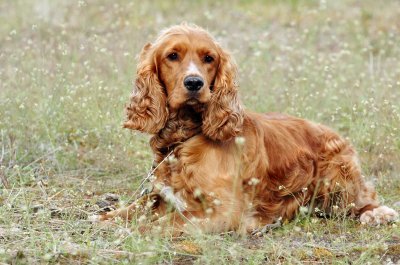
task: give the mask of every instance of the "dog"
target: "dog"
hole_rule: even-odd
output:
[[[228,52],[224,50],[206,30],[194,25],[183,24],[171,27],[161,32],[155,42],[146,44],[140,54],[135,86],[126,110],[127,118],[124,127],[153,135],[149,142],[154,154],[154,166],[150,176],[152,191],[127,207],[96,216],[97,220],[103,221],[119,217],[129,220],[136,216],[136,220],[152,220],[142,227],[144,232],[157,227],[164,231],[168,226],[174,235],[194,229],[209,233],[232,231],[247,233],[258,231],[280,220],[291,220],[305,207],[311,210],[317,207],[328,216],[340,210],[346,214],[359,219],[363,223],[372,225],[388,223],[398,218],[397,212],[390,208],[379,204],[374,188],[363,179],[357,154],[350,143],[326,126],[302,119],[278,113],[260,114],[245,110],[238,96],[238,86],[236,82],[237,67]]]

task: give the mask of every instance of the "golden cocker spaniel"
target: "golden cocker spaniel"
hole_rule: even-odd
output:
[[[238,97],[238,87],[235,82],[236,67],[231,57],[205,30],[193,25],[182,24],[163,31],[154,43],[145,45],[140,55],[135,86],[127,110],[127,120],[123,127],[152,134],[150,144],[156,158],[151,179],[152,191],[126,208],[120,209],[98,216],[98,220],[107,220],[118,216],[127,219],[137,216],[135,220],[152,219],[142,229],[160,228],[164,230],[171,227],[173,234],[194,229],[206,232],[221,232],[233,230],[244,233],[254,231],[282,219],[287,220],[293,219],[302,206],[311,210],[317,208],[329,215],[341,210],[365,223],[372,224],[386,223],[394,220],[399,216],[393,209],[380,205],[373,187],[364,181],[356,153],[348,142],[330,129],[322,125],[298,118],[276,113],[260,114],[244,110]]]

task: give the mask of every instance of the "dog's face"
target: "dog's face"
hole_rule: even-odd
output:
[[[207,103],[211,97],[211,92],[217,72],[220,60],[220,56],[218,52],[218,48],[210,37],[201,31],[189,31],[185,33],[168,34],[158,43],[157,60],[159,78],[166,90],[169,107],[176,110],[184,105],[194,105]]]
[[[240,132],[243,120],[243,111],[237,95],[237,87],[235,82],[236,74],[236,66],[232,59],[211,36],[208,32],[196,26],[191,26],[183,24],[169,28],[161,33],[154,43],[150,43],[145,46],[140,54],[135,85],[127,111],[127,120],[124,124],[124,127],[153,134],[158,133],[165,125],[171,113],[176,113],[177,110],[187,110],[187,105],[196,112],[201,114],[201,121],[202,133],[213,140],[223,141],[230,140]]]

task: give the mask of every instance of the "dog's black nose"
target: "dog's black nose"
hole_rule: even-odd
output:
[[[190,91],[196,91],[200,90],[203,87],[204,83],[203,79],[200,77],[193,76],[189,76],[184,79],[184,86]]]

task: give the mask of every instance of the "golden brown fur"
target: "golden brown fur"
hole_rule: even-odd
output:
[[[361,221],[371,223],[384,223],[395,219],[397,215],[395,211],[378,203],[374,189],[366,184],[362,176],[356,153],[349,143],[327,127],[305,120],[281,114],[260,114],[244,111],[239,100],[236,82],[236,67],[231,58],[206,31],[196,26],[178,25],[163,31],[154,44],[146,44],[140,56],[135,87],[127,112],[128,119],[124,127],[153,134],[150,144],[155,156],[155,190],[144,198],[154,203],[148,205],[155,225],[174,227],[173,231],[178,232],[193,228],[208,232],[219,232],[231,230],[249,232],[282,218],[290,220],[298,213],[300,206],[317,207],[328,214],[337,209],[341,209],[354,216],[361,216]],[[133,204],[127,208],[108,213],[99,218],[103,220],[118,216],[130,218],[137,212],[146,208],[143,202]],[[184,83],[187,76],[201,77],[204,84],[200,90],[194,92],[188,89]],[[175,209],[169,209],[171,204]]]

